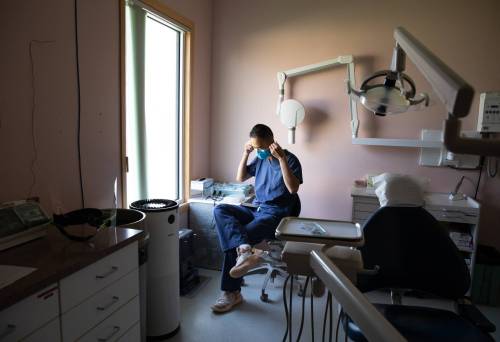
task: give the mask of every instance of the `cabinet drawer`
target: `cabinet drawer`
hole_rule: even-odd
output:
[[[353,196],[353,202],[356,203],[361,203],[374,204],[379,205],[378,197],[359,196]]]
[[[123,335],[118,338],[118,341],[123,342],[137,342],[141,340],[141,337],[140,324],[138,323],[131,328]]]
[[[56,342],[61,341],[60,332],[60,322],[58,317],[41,328],[22,340],[24,342],[38,342],[45,341]]]
[[[95,294],[84,302],[62,315],[62,333],[64,341],[73,341],[109,316],[115,311],[129,301],[139,293],[139,278],[138,269],[131,272],[119,280]]]
[[[17,341],[25,337],[58,316],[59,312],[58,288],[56,284],[53,284],[35,294],[0,312],[0,339],[2,342],[13,341]]]
[[[352,218],[359,220],[365,220],[369,218],[373,213],[374,212],[359,211],[355,211],[354,213],[354,217]]]
[[[110,342],[118,340],[121,335],[139,322],[139,299],[137,295],[136,297],[105,320],[78,340],[78,341],[89,342]]]
[[[63,313],[67,311],[95,293],[119,279],[132,270],[138,268],[138,252],[137,241],[127,246],[75,273],[65,278],[60,281],[61,301],[61,309]]]
[[[361,211],[365,212],[372,213],[379,209],[380,207],[381,206],[377,203],[359,203],[355,202],[354,205],[354,211]]]
[[[478,217],[461,211],[445,210],[434,209],[426,208],[438,221],[453,222],[473,224],[476,224],[478,220]]]

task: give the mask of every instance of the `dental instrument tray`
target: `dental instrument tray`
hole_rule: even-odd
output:
[[[330,245],[337,245],[358,246],[362,245],[364,241],[361,226],[357,223],[346,221],[328,220],[309,218],[285,217],[281,221],[276,230],[275,235],[277,239],[288,241],[306,242]]]
[[[251,184],[239,183],[225,183],[215,182],[213,185],[213,190],[214,194],[221,196],[243,195],[245,197],[249,196],[253,191],[253,187]]]

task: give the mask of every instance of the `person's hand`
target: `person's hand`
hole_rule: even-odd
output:
[[[273,156],[279,160],[281,160],[285,158],[285,153],[281,147],[276,141],[269,146],[270,151]]]
[[[251,140],[250,140],[246,142],[244,147],[244,151],[247,155],[251,153],[254,149],[254,148],[251,143]]]

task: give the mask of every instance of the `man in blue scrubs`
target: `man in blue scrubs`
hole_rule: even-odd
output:
[[[250,139],[245,145],[243,155],[239,165],[236,179],[241,182],[255,176],[255,192],[256,196],[254,202],[257,208],[225,204],[218,205],[214,209],[214,217],[216,222],[219,239],[224,255],[221,284],[222,294],[211,308],[215,312],[225,312],[230,310],[236,305],[242,302],[241,290],[242,277],[247,271],[261,263],[265,254],[261,251],[252,250],[251,246],[265,239],[274,239],[275,230],[283,217],[290,216],[295,208],[299,205],[297,192],[302,181],[302,171],[300,163],[296,156],[280,147],[274,140],[273,133],[268,126],[261,124],[256,124],[250,132]],[[250,153],[255,150],[256,156],[251,163],[247,164]]]

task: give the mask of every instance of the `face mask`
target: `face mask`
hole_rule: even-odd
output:
[[[271,156],[271,154],[269,149],[257,149],[256,152],[257,157],[260,159],[264,160]]]

